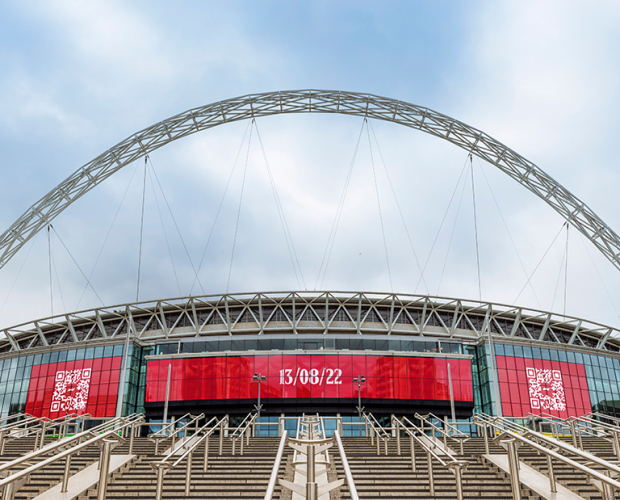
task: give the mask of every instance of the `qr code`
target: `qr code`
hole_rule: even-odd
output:
[[[62,371],[57,371],[55,377],[55,382],[50,411],[55,412],[61,411],[66,412],[79,412],[85,410],[88,400],[90,381],[92,372],[91,368]]]
[[[561,372],[557,370],[530,368],[526,368],[526,373],[528,382],[530,402],[532,409],[536,409],[562,411],[566,410],[566,401]]]

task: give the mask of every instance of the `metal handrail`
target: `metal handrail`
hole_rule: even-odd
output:
[[[155,438],[162,437],[167,438],[171,437],[167,433],[169,428],[175,427],[178,421],[182,420],[186,418],[190,418],[193,416],[189,413],[186,414],[173,421],[169,424],[164,425],[162,422],[162,428],[158,431],[154,433],[149,434],[148,438]],[[159,425],[157,424],[151,424],[154,425]]]
[[[72,455],[80,453],[85,448],[103,441],[103,445],[100,457],[100,474],[97,500],[105,500],[109,467],[110,455],[114,441],[118,444],[126,441],[114,430],[110,430],[105,433],[93,436],[88,440],[69,447],[46,459],[20,470],[0,481],[0,487],[4,488],[2,500],[12,500],[17,490],[27,482],[31,474],[47,467],[65,458],[65,470],[62,483],[61,492],[67,492]],[[45,448],[23,456],[2,466],[0,470],[8,470],[27,462],[40,455],[49,453],[57,448],[64,447],[69,443],[76,440],[80,440],[85,436],[74,436],[52,444]]]
[[[219,427],[219,454],[222,455],[223,443],[223,436],[228,424],[228,418],[227,416],[218,421],[217,417],[214,417],[195,432],[194,436],[199,436],[190,445],[186,446],[185,450],[181,456],[172,462],[176,452],[173,448],[165,457],[158,461],[151,462],[151,467],[156,470],[157,476],[156,500],[161,500],[163,493],[163,483],[165,474],[170,470],[176,468],[184,459],[186,462],[185,496],[189,496],[191,488],[191,479],[193,455],[195,450],[205,441],[203,468],[203,473],[208,471],[209,438]],[[209,428],[209,426],[215,419],[216,423],[213,427]]]
[[[435,442],[431,441],[432,447],[426,442],[422,438],[425,434],[423,429],[412,423],[408,418],[403,416],[402,419],[395,418],[397,438],[397,451],[400,456],[400,427],[408,434],[410,439],[411,461],[412,472],[417,472],[415,452],[415,443],[418,443],[426,453],[427,459],[427,466],[429,482],[429,488],[431,496],[435,496],[435,491],[433,467],[432,459],[434,458],[444,467],[452,471],[455,476],[457,497],[457,500],[463,500],[462,475],[463,470],[467,468],[469,462],[465,460],[459,460],[450,454],[448,449],[441,449]],[[441,450],[446,460],[437,454],[435,450]]]
[[[336,441],[345,475],[346,481],[349,489],[351,500],[359,500],[359,498],[346,455],[341,439],[339,432],[336,430],[334,434],[334,437]]]
[[[280,442],[270,477],[265,496],[264,495],[264,500],[272,500],[273,493],[276,485],[278,473],[281,464],[284,448],[288,440],[288,431],[284,429]]]
[[[244,435],[245,437],[246,445],[249,445],[250,431],[251,427],[254,423],[257,418],[258,414],[256,413],[250,412],[244,419],[241,423],[234,431],[229,437],[232,442],[232,455],[235,455],[236,443],[241,437],[240,454],[243,455],[244,443]]]
[[[6,425],[12,425],[8,423],[10,420],[14,420],[19,419],[23,417],[25,419],[34,419],[38,418],[30,414],[24,413],[20,413],[16,414],[10,415],[9,416],[2,418],[0,418],[0,431],[4,430],[2,428]]]
[[[513,490],[519,497],[515,500],[520,500],[520,491],[518,487],[518,457],[515,444],[515,440],[528,445],[537,451],[546,455],[551,491],[557,492],[555,476],[553,469],[552,458],[560,461],[583,472],[589,477],[592,484],[603,492],[605,499],[610,497],[611,488],[620,488],[620,483],[614,479],[574,460],[558,452],[562,451],[592,463],[605,469],[609,472],[620,474],[620,467],[592,454],[579,449],[564,442],[547,436],[510,421],[502,417],[492,417],[485,414],[476,414],[473,419],[475,425],[492,427],[499,434],[495,441],[505,442],[508,454],[511,477],[514,481]],[[558,451],[545,447],[540,443],[545,443]],[[485,430],[485,440],[487,435]],[[600,481],[600,485],[595,482]]]
[[[382,440],[384,443],[385,455],[389,454],[388,453],[388,442],[391,437],[390,433],[384,429],[372,414],[366,412],[362,412],[362,416],[365,420],[366,424],[370,427],[371,433],[370,431],[371,444],[374,445],[375,443],[375,434],[377,439],[376,438],[377,455],[380,455],[380,445],[379,440]]]
[[[177,429],[178,422],[187,419],[194,419],[194,416],[189,413],[187,413],[177,419],[166,425],[162,425],[162,428],[158,431],[147,436],[149,440],[155,443],[155,454],[158,454],[159,442],[166,439],[172,439],[172,448],[175,447],[177,434],[182,431],[186,427],[185,425]],[[204,418],[204,414],[200,414],[199,418]]]
[[[434,414],[430,413],[423,415],[417,413],[413,416],[422,422],[422,430],[424,430],[424,423],[427,423],[431,429],[434,438],[435,436],[435,432],[439,432],[443,439],[445,449],[448,447],[447,439],[452,439],[458,442],[460,449],[460,454],[464,455],[464,448],[463,443],[471,438],[471,436],[459,430],[458,427],[453,424],[448,423],[446,416],[443,421]],[[443,426],[441,427],[437,426],[431,419],[433,418],[443,422]]]

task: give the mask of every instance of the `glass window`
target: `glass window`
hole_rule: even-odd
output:
[[[569,362],[575,363],[576,361],[575,357],[575,353],[571,351],[570,351],[566,352],[566,353],[568,361]]]
[[[284,339],[278,338],[274,339],[272,339],[271,344],[271,349],[274,350],[284,350]]]
[[[253,350],[253,351],[257,350],[258,345],[258,341],[256,340],[247,340],[244,342],[245,350]],[[291,351],[295,348],[296,344],[296,339],[292,339],[287,342],[290,342],[293,347],[290,347]]]
[[[532,349],[533,353],[533,358],[536,359],[543,359],[542,356],[541,349],[539,348],[534,348]]]
[[[259,339],[258,342],[258,350],[270,350],[271,348],[271,344],[270,339]]]
[[[413,345],[413,341],[401,341],[401,347],[402,351],[407,352],[413,352],[414,348]]]
[[[551,360],[555,361],[559,361],[559,355],[557,350],[550,350],[550,354]]]
[[[202,341],[200,342],[194,342],[194,347],[193,352],[196,353],[200,353],[205,352],[206,348],[206,342]]]
[[[579,363],[584,364],[584,361],[582,353],[576,352],[578,353],[573,353],[575,354],[576,362]]]
[[[222,351],[230,351],[232,347],[232,342],[229,340],[225,341],[220,341],[219,344],[219,350]],[[260,342],[262,341],[259,341],[259,350],[260,348]]]
[[[233,339],[232,342],[232,350],[235,351],[244,351],[245,349],[245,342],[242,340],[237,340]]]
[[[375,349],[379,351],[388,351],[388,341],[386,340],[376,340],[375,343]]]
[[[559,360],[563,362],[568,362],[567,355],[566,351],[557,351],[559,356]]]
[[[34,357],[35,356],[27,356],[26,362],[26,366],[31,366],[33,365]],[[619,367],[620,369],[620,364]]]
[[[104,353],[103,357],[104,357],[108,358],[113,356],[114,350],[114,346],[113,346],[108,345],[104,347]]]
[[[84,360],[86,351],[85,349],[78,349],[76,352],[76,360]]]
[[[420,341],[413,341],[414,352],[425,352],[426,348],[426,342]]]
[[[514,356],[514,352],[513,347],[512,345],[504,345],[504,349],[506,357],[507,356]]]
[[[369,339],[355,339],[351,339],[351,350],[376,350],[376,341]]]
[[[38,354],[34,356],[34,360],[33,364],[35,365],[39,365],[42,364],[42,354]]]
[[[339,350],[346,350],[350,349],[350,343],[349,339],[336,339],[336,349]]]
[[[59,362],[63,362],[67,361],[67,351],[61,351],[60,353],[59,351],[59,356],[58,360]]]
[[[121,344],[114,346],[113,355],[114,357],[123,356],[124,346]],[[131,353],[128,353],[128,355],[131,355]]]
[[[73,361],[75,360],[77,351],[75,350],[71,350],[67,352],[67,361]]]
[[[26,362],[26,358],[27,357],[23,356],[18,359],[18,367],[22,367],[25,366]]]
[[[189,342],[183,342],[181,345],[181,352],[184,353],[192,353],[193,351],[193,343]]]
[[[533,358],[533,352],[531,347],[529,346],[524,346],[523,349],[524,357],[531,358],[529,359]]]
[[[514,355],[518,357],[523,357],[524,355],[523,350],[523,346],[513,346],[514,350]]]
[[[95,359],[102,358],[104,355],[104,348],[103,346],[99,346],[94,349],[94,357]]]
[[[497,355],[504,356],[505,354],[505,350],[503,345],[501,344],[494,344],[493,346],[495,354]]]
[[[53,351],[55,352],[50,353],[49,363],[54,363],[58,362],[59,352],[57,351]]]
[[[218,341],[207,341],[205,345],[205,352],[215,352],[219,350],[219,345]]]
[[[399,340],[389,340],[388,343],[388,350],[391,351],[400,351],[401,349],[401,341]]]
[[[550,360],[551,358],[549,349],[541,349],[542,357],[543,360]]]

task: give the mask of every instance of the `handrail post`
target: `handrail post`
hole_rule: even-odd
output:
[[[516,445],[514,439],[511,439],[506,442],[508,454],[509,467],[510,473],[514,500],[521,500],[521,495],[519,474],[519,470],[518,459],[516,453]]]
[[[379,457],[380,453],[380,441],[378,432],[375,429],[376,439],[376,444],[377,454]]]
[[[244,437],[245,431],[241,434],[240,439],[240,455],[243,456],[244,448],[244,443],[245,439]]]
[[[488,433],[489,429],[487,425],[482,423],[481,427],[484,435],[485,447],[485,452],[488,456],[490,454],[489,443],[489,438]]]
[[[133,446],[134,444],[135,430],[133,422],[130,427],[130,436],[129,453],[130,455],[133,454]]]
[[[160,500],[162,499],[163,489],[164,471],[165,472],[163,467],[158,467],[157,470],[157,477],[156,496],[156,500]]]
[[[192,464],[193,452],[194,451],[190,452],[187,458],[186,468],[185,489],[185,496],[190,496],[191,482],[192,468]]]
[[[426,453],[427,457],[427,462],[428,474],[430,493],[431,496],[435,496],[434,477],[432,458],[431,454],[428,450]]]
[[[70,472],[71,462],[71,454],[66,457],[65,463],[65,467],[62,484],[61,490],[62,494],[68,491],[68,485]]]
[[[205,454],[204,461],[202,465],[202,472],[207,472],[207,467],[209,467],[209,436],[207,433],[207,437],[205,439]]]
[[[397,453],[399,457],[401,454],[401,442],[400,429],[400,425],[398,421],[397,420],[395,421],[396,427],[397,449]]]
[[[551,492],[556,493],[557,491],[555,476],[553,468],[552,457],[549,455],[547,455],[547,462],[550,485]]]
[[[447,452],[448,451],[447,440],[447,422],[448,418],[446,414],[444,417],[443,426],[443,430],[442,428],[443,434],[443,440],[444,448],[446,451]]]
[[[416,465],[415,446],[414,439],[412,435],[410,435],[411,458],[411,460],[412,472],[416,473]]]
[[[384,442],[385,454],[387,457],[388,453],[388,439],[386,438],[384,438]]]
[[[223,453],[223,445],[224,431],[224,427],[223,423],[226,421],[223,418],[220,422],[219,442],[219,455],[221,456]]]
[[[456,486],[457,500],[463,500],[462,474],[461,466],[457,466],[452,469],[454,470],[453,471],[455,476]]]
[[[314,455],[315,445],[307,445],[307,471],[306,494],[306,500],[318,500],[318,486],[315,480],[315,453]]]
[[[100,473],[99,482],[97,490],[97,500],[106,500],[107,483],[110,464],[110,458],[112,446],[112,441],[105,439],[103,441],[102,454],[102,458],[100,466]]]
[[[233,436],[232,441],[232,456],[236,455],[235,454],[236,440]]]

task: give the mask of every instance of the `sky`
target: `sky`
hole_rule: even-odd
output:
[[[410,293],[490,301],[565,314],[620,327],[620,272],[548,205],[494,167],[476,159],[470,164],[465,152],[447,142],[401,126],[343,115],[281,115],[225,125],[174,142],[151,154],[145,171],[143,159],[126,167],[73,204],[52,222],[53,230],[39,232],[0,272],[0,328],[47,317],[96,307],[193,295],[286,290],[337,290]],[[70,174],[115,144],[142,129],[191,108],[251,93],[312,88],[370,93],[424,106],[479,128],[533,162],[595,211],[613,229],[620,232],[620,163],[615,146],[620,125],[620,4],[616,2],[532,1],[230,2],[5,1],[0,11],[0,233]]]

